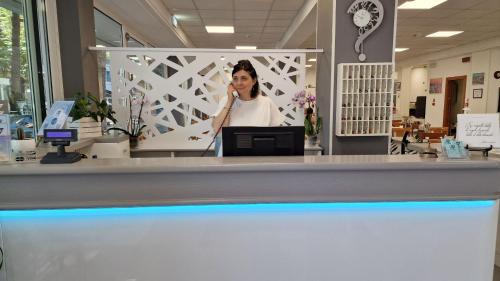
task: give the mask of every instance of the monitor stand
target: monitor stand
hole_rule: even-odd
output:
[[[77,152],[65,152],[65,150],[64,145],[58,145],[57,147],[58,151],[56,152],[50,152],[45,155],[41,160],[40,163],[43,164],[60,164],[73,163],[78,161],[81,160],[81,154]]]

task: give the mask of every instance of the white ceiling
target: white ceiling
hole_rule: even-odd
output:
[[[410,50],[396,54],[396,60],[403,60],[417,56],[448,49],[459,46],[500,36],[500,0],[449,0],[429,10],[398,10],[396,47],[408,47]],[[440,30],[451,30],[464,31],[463,33],[449,38],[427,38],[424,36]]]
[[[233,48],[237,45],[254,45],[261,49],[274,48],[276,43],[281,39],[300,9],[306,1],[304,0],[162,0],[167,9],[179,19],[180,28],[184,30],[196,47],[205,48]],[[235,27],[235,34],[208,34],[205,29],[205,25],[230,25]]]
[[[177,47],[180,41],[173,44],[171,39],[172,29],[167,26],[165,18],[175,14],[178,18],[179,28],[187,37],[195,48],[233,48],[237,45],[256,45],[259,49],[274,48],[282,40],[286,32],[293,32],[293,40],[289,40],[289,44],[281,44],[287,48],[316,48],[315,20],[310,19],[315,16],[316,9],[309,10],[309,20],[300,15],[301,9],[312,0],[147,0],[95,0],[95,2],[110,7],[117,16],[126,21],[155,47]],[[500,36],[500,0],[450,0],[430,10],[398,10],[397,36],[396,41],[397,47],[408,47],[409,51],[395,54],[397,61],[454,47]],[[235,34],[207,34],[204,25],[234,25]],[[463,30],[463,33],[450,38],[426,38],[425,35],[439,30]],[[302,26],[291,30],[292,22],[298,20]],[[154,3],[154,7],[146,7]]]

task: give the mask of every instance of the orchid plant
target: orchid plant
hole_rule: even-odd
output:
[[[126,129],[120,128],[116,128],[118,127],[107,129],[110,130],[116,130],[120,131],[133,138],[137,138],[142,136],[142,131],[146,126],[142,121],[141,117],[143,108],[146,101],[145,98],[145,94],[141,93],[142,94],[130,95],[128,100],[129,106],[129,118]]]
[[[305,117],[304,121],[305,133],[308,137],[312,137],[318,135],[322,127],[322,118],[318,116],[319,112],[316,102],[316,97],[307,92],[304,89],[293,96],[292,101],[298,108],[304,109]]]

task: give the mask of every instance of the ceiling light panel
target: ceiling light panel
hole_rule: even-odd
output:
[[[234,33],[234,27],[232,26],[205,26],[206,29],[208,33]]]
[[[257,49],[257,47],[255,46],[237,46],[234,48],[242,50],[250,50]]]
[[[448,0],[414,0],[412,1],[408,1],[402,4],[397,8],[399,9],[430,9],[438,5],[447,1]]]
[[[439,31],[431,34],[429,34],[425,37],[435,37],[435,38],[439,37],[443,38],[444,37],[449,37],[454,36],[463,32],[464,31]]]
[[[409,50],[409,48],[395,48],[395,52],[403,52]]]

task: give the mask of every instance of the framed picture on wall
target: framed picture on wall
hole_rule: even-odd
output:
[[[474,99],[478,99],[482,98],[483,93],[483,89],[473,89],[473,97]]]
[[[472,76],[472,84],[475,85],[483,85],[484,83],[484,74],[486,73],[473,73]]]
[[[396,82],[395,81],[394,86],[395,91],[401,91],[401,82]]]
[[[442,87],[442,78],[432,78],[430,79],[429,92],[431,94],[436,94],[441,93]]]

